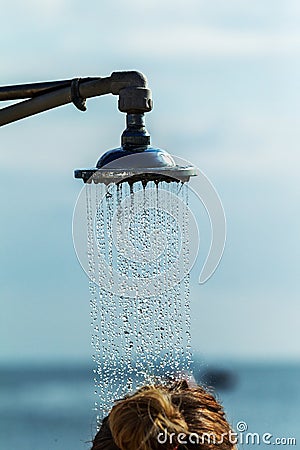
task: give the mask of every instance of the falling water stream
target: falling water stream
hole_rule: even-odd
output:
[[[86,184],[88,249],[93,357],[94,363],[94,378],[96,398],[95,406],[99,419],[103,418],[111,408],[115,400],[123,397],[145,383],[161,382],[190,373],[191,367],[191,353],[189,287],[188,190],[187,184],[172,182],[149,183],[136,182],[132,184],[125,182],[118,185]]]

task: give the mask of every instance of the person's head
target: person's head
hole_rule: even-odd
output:
[[[140,389],[136,393],[117,402],[112,409],[108,417],[104,421],[93,442],[92,450],[212,450],[216,449],[223,450],[233,450],[235,447],[231,429],[227,421],[222,407],[210,393],[200,386],[189,387],[184,381],[170,387],[158,386],[146,386]]]

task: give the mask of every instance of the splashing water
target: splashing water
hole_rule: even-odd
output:
[[[189,286],[188,191],[188,185],[174,182],[148,182],[145,187],[140,181],[132,184],[124,183],[118,185],[86,184],[87,224],[87,248],[89,263],[91,317],[95,391],[96,396],[95,408],[100,419],[107,415],[115,400],[121,398],[143,384],[161,381],[191,373],[191,346],[190,323]]]

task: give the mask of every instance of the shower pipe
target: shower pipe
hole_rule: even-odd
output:
[[[7,101],[25,99],[27,100],[0,109],[0,126],[6,125],[24,118],[49,110],[72,102],[79,110],[86,111],[86,99],[88,98],[111,94],[119,96],[118,107],[120,111],[129,114],[141,114],[151,111],[153,106],[151,90],[147,88],[147,79],[142,73],[135,71],[122,71],[120,72],[113,72],[109,77],[77,78],[70,80],[65,80],[35,83],[17,85],[5,86],[0,87],[0,101]]]
[[[13,122],[72,102],[81,111],[86,111],[86,99],[109,94],[118,95],[118,107],[121,112],[126,113],[126,127],[121,137],[121,147],[110,150],[103,154],[93,169],[77,169],[74,173],[75,178],[80,178],[86,183],[120,183],[124,181],[132,182],[141,181],[145,184],[149,181],[185,182],[189,180],[191,176],[197,175],[196,169],[192,166],[179,167],[169,153],[161,149],[150,147],[150,136],[145,127],[144,114],[152,110],[153,103],[151,91],[147,86],[147,79],[142,73],[135,71],[113,72],[109,77],[99,78],[75,78],[71,80],[62,80],[0,87],[0,101],[25,100],[0,109],[0,126],[6,125]]]

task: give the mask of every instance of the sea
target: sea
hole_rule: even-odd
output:
[[[0,366],[0,450],[20,449],[25,450],[87,450],[91,448],[91,442],[96,430],[96,417],[92,367],[65,363],[61,364],[11,366],[7,365]],[[223,405],[229,421],[237,434],[232,437],[239,440],[239,448],[270,448],[270,445],[288,448],[300,448],[300,363],[226,362],[207,363],[203,361],[196,361],[194,369],[194,374],[197,381],[203,383],[211,389]]]

